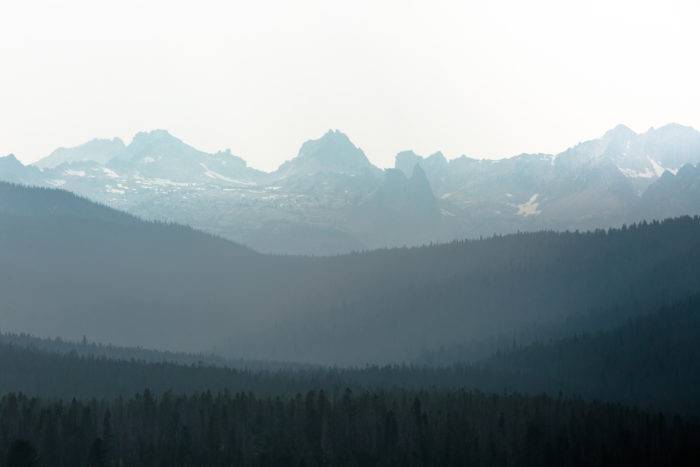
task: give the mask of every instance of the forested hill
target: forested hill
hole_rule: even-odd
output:
[[[359,369],[316,369],[274,372],[246,371],[196,365],[116,360],[37,351],[16,345],[0,344],[0,414],[0,451],[9,465],[306,465],[603,465],[696,466],[700,427],[692,414],[698,415],[700,313],[696,297],[597,336],[569,339],[546,345],[533,345],[493,357],[479,367],[421,368],[409,367],[374,367]],[[571,391],[580,391],[585,396],[632,402],[652,407],[653,411],[579,399]],[[550,395],[525,395],[503,390],[548,391]],[[466,388],[479,388],[499,393],[489,395]],[[682,416],[657,411],[661,409],[681,412]],[[25,391],[31,396],[14,393],[8,391]]]
[[[548,343],[533,344],[519,349],[500,353],[482,362],[480,366],[499,375],[509,388],[521,391],[578,394],[585,397],[639,404],[647,404],[677,412],[700,414],[700,295],[679,302],[650,315],[637,318],[615,329],[595,334],[585,334]]]
[[[536,337],[562,337],[582,329],[594,331],[619,325],[632,317],[656,311],[659,307],[700,292],[700,217],[686,217],[660,222],[644,223],[606,231],[526,233],[416,248],[382,250],[307,261],[293,259],[297,273],[286,276],[284,286],[294,301],[286,300],[283,310],[274,314],[274,326],[261,325],[251,336],[234,334],[230,340],[230,351],[237,354],[256,349],[260,354],[271,349],[288,358],[330,363],[356,363],[393,362],[412,358],[427,350],[499,336],[522,343]]]
[[[0,183],[0,276],[2,331],[34,331],[44,335],[78,338],[99,328],[103,341],[110,341],[109,336],[139,335],[134,342],[146,346],[151,342],[155,328],[151,325],[145,334],[139,332],[150,321],[161,319],[165,321],[178,312],[171,306],[167,315],[161,314],[164,303],[176,303],[179,296],[197,288],[197,275],[205,269],[224,278],[226,269],[240,259],[258,256],[254,250],[182,225],[143,221],[136,217],[92,202],[62,190],[39,188]]]
[[[588,466],[689,467],[697,465],[700,427],[695,420],[636,410],[616,405],[543,397],[525,397],[518,395],[487,395],[462,390],[451,392],[348,392],[331,396],[322,391],[311,391],[291,397],[271,398],[248,393],[201,393],[185,395],[166,394],[157,397],[147,390],[128,399],[64,402],[10,394],[0,399],[0,455],[4,455],[7,466],[43,466],[60,467],[125,465],[132,466],[315,466],[516,466],[523,467]]]
[[[183,365],[191,365],[258,370],[288,370],[309,368],[309,365],[302,365],[294,362],[272,361],[259,361],[228,358],[212,353],[196,353],[165,351],[140,347],[127,347],[89,341],[85,338],[78,341],[67,340],[59,337],[55,338],[41,338],[27,334],[0,333],[0,345],[25,349],[41,353],[101,358],[113,360],[136,361],[144,363],[169,363]]]
[[[156,360],[156,354],[136,349],[114,349],[109,353],[99,346],[83,345],[80,351],[65,352],[63,346],[40,345],[26,346],[32,340],[28,337],[0,342],[0,366],[3,370],[0,393],[20,391],[30,395],[49,397],[81,398],[129,396],[147,387],[157,394],[171,391],[182,393],[203,390],[245,392],[275,396],[290,396],[300,392],[323,389],[329,394],[338,394],[350,387],[353,391],[398,389],[405,390],[451,390],[466,388],[498,393],[513,391],[535,394],[543,393],[618,402],[671,413],[700,415],[700,303],[700,297],[694,297],[646,316],[640,317],[610,331],[558,340],[544,344],[534,344],[502,352],[473,365],[425,366],[374,366],[355,368],[289,367],[271,367],[267,371],[253,365],[244,370],[228,368],[205,362],[178,364],[163,360],[171,354],[161,354],[162,361]],[[127,360],[118,355],[141,358]]]
[[[231,257],[257,254],[248,248],[182,225],[144,221],[132,215],[95,203],[63,190],[24,186],[0,182],[0,224],[5,242],[19,239],[25,234],[27,242],[53,240],[53,244],[46,246],[62,248],[83,246],[86,255],[94,249],[108,250],[116,256],[133,254],[132,249],[138,246],[143,251],[155,254],[161,251],[175,258],[183,253]],[[144,256],[143,261],[155,261],[161,258]],[[96,245],[97,240],[103,244]]]
[[[152,224],[95,205],[61,191],[0,185],[0,300],[3,331],[78,339],[87,334],[88,340],[163,349],[219,352],[233,357],[338,364],[388,363],[408,360],[424,351],[499,335],[524,341],[545,331],[554,336],[571,332],[571,322],[591,330],[613,326],[700,291],[700,217],[689,217],[585,233],[555,232],[526,233],[416,248],[391,249],[324,258],[262,256],[237,245],[179,226]]]

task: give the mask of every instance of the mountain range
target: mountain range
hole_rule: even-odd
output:
[[[164,130],[138,133],[128,145],[118,139],[93,140],[73,148],[60,148],[34,165],[25,166],[12,155],[0,158],[0,180],[31,185],[61,188],[146,219],[182,223],[246,245],[260,252],[322,255],[385,247],[411,245],[542,229],[571,230],[610,227],[642,220],[700,213],[700,133],[689,127],[671,124],[639,134],[620,124],[599,138],[578,144],[558,154],[524,154],[496,161],[463,156],[448,161],[440,152],[425,157],[408,150],[397,154],[394,168],[380,170],[344,133],[334,130],[303,144],[297,155],[269,174],[252,168],[229,150],[213,153],[200,152]]]

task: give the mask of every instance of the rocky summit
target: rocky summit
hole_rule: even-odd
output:
[[[12,155],[0,159],[0,180],[29,185],[61,188],[143,218],[179,222],[244,244],[262,252],[323,255],[390,246],[414,245],[522,231],[547,229],[570,230],[609,227],[641,220],[700,213],[700,133],[690,127],[673,124],[639,134],[621,124],[598,138],[575,145],[558,154],[523,154],[495,161],[464,156],[449,159],[439,152],[425,157],[408,150],[397,154],[394,168],[380,169],[344,133],[332,129],[319,138],[303,143],[297,155],[269,174],[249,167],[244,159],[227,150],[214,153],[202,152],[163,130],[138,133],[127,146],[119,138],[93,140],[74,148],[60,148],[35,164],[25,167]]]

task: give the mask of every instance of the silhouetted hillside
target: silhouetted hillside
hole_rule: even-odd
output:
[[[340,364],[384,363],[410,360],[424,351],[496,336],[516,337],[520,343],[542,335],[561,336],[571,333],[571,322],[589,330],[613,326],[700,291],[700,217],[686,218],[587,233],[551,232],[528,233],[408,249],[391,249],[326,258],[260,256],[232,243],[180,226],[153,224],[98,206],[64,192],[4,185],[0,215],[0,290],[4,331],[78,339],[86,334],[90,340],[173,350],[214,351],[237,358]]]
[[[397,388],[409,390],[452,390],[462,388],[478,389],[490,392],[516,391],[534,394],[543,393],[620,402],[668,412],[700,415],[700,304],[700,298],[694,297],[652,314],[637,318],[612,330],[504,350],[473,365],[461,364],[424,366],[413,365],[342,368],[309,367],[260,362],[234,362],[212,356],[167,353],[92,344],[71,344],[61,341],[36,339],[29,336],[1,336],[0,341],[0,366],[3,370],[0,392],[18,391],[48,397],[107,397],[126,396],[147,387],[159,394],[166,391],[185,392],[208,390],[250,391],[270,395],[292,395],[298,392],[321,389],[335,394],[349,387],[355,390],[379,390]],[[442,355],[457,361],[458,354]]]
[[[609,369],[619,363],[614,380],[620,381],[640,369],[634,366],[647,358],[629,358],[637,345],[624,342],[648,337],[648,330],[659,321],[676,323],[659,327],[661,337],[652,337],[652,347],[668,365],[651,364],[646,378],[631,381],[642,386],[634,394],[661,398],[657,400],[635,401],[626,392],[612,396],[667,410],[668,395],[683,414],[694,413],[688,397],[697,387],[697,352],[690,353],[684,366],[672,352],[669,359],[661,356],[686,345],[692,335],[697,343],[697,312],[693,313],[691,331],[678,331],[692,314],[682,309],[666,311],[590,341],[569,340],[547,348],[534,346],[492,359],[488,369],[469,367],[431,368],[403,367],[372,367],[361,369],[316,369],[268,372],[193,365],[116,360],[45,352],[0,343],[0,393],[5,394],[0,400],[0,452],[7,459],[18,450],[17,440],[25,440],[37,456],[38,465],[94,465],[94,456],[117,463],[133,464],[202,465],[233,464],[258,465],[296,465],[301,460],[323,458],[333,466],[351,459],[359,464],[404,465],[491,465],[495,462],[518,465],[695,465],[700,432],[697,422],[674,415],[573,398],[572,394],[525,396],[503,389],[554,390],[558,387],[550,369],[574,354],[579,357],[589,352],[600,356],[620,351],[625,355],[612,364],[594,357],[575,365],[565,373],[581,382],[591,377],[584,389],[589,395],[599,389],[609,389]],[[683,384],[664,393],[663,379],[672,374],[680,377],[665,382]],[[483,388],[501,395],[479,393],[464,388]],[[555,352],[568,344],[563,359]],[[680,375],[690,367],[695,374]],[[540,385],[530,385],[535,374]],[[681,346],[671,342],[681,336]]]
[[[40,338],[27,334],[0,333],[0,345],[22,348],[42,353],[61,354],[68,354],[74,356],[104,358],[112,360],[133,360],[146,363],[172,363],[182,365],[198,365],[227,368],[233,368],[257,370],[273,370],[288,369],[286,370],[309,368],[309,365],[301,365],[293,362],[261,361],[228,358],[212,353],[195,353],[164,351],[141,347],[128,347],[92,342],[87,340],[73,341],[60,338]]]
[[[467,391],[443,392],[380,391],[329,395],[322,391],[311,391],[291,397],[271,398],[245,393],[213,393],[209,391],[190,395],[165,394],[157,398],[148,390],[127,399],[63,402],[10,394],[0,399],[0,452],[10,465],[66,466],[139,465],[196,466],[238,465],[271,467],[309,465],[458,466],[655,466],[697,466],[700,429],[696,421],[646,412],[610,404],[517,395],[487,395]]]
[[[665,308],[654,314],[638,318],[616,329],[592,335],[582,335],[548,343],[535,344],[513,351],[498,354],[482,363],[483,367],[498,373],[508,383],[508,387],[523,391],[544,391],[555,394],[559,391],[569,394],[578,394],[585,397],[639,404],[648,404],[677,412],[700,414],[700,316],[700,296]]]

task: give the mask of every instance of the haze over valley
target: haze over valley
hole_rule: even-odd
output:
[[[0,467],[698,467],[700,460],[700,64],[700,4],[689,0],[608,2],[400,0],[226,2],[29,0],[0,3],[0,370]]]

